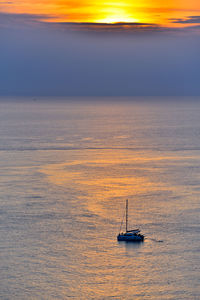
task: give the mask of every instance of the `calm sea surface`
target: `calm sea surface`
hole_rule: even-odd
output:
[[[126,101],[110,102],[101,99],[89,102],[85,101],[37,100],[24,99],[13,101],[2,99],[0,103],[0,299],[157,299],[200,299],[200,153],[200,102],[189,99],[185,101],[155,102]],[[143,244],[118,243],[116,239],[122,218],[127,197],[129,201],[129,224],[131,228],[140,228],[147,238]]]

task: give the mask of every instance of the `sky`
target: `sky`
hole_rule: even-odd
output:
[[[200,44],[200,2],[196,0],[187,1],[183,0],[154,1],[146,0],[103,1],[79,0],[26,0],[0,1],[0,96],[191,96],[200,96],[200,58],[199,54]]]
[[[155,23],[161,25],[176,26],[180,25],[183,26],[183,23],[173,23],[173,20],[190,20],[192,16],[198,16],[200,13],[200,4],[198,0],[150,0],[122,0],[124,1],[116,0],[107,1],[103,0],[19,0],[3,1],[1,0],[1,11],[6,13],[27,14],[32,14],[36,16],[41,20],[46,20],[47,17],[49,22],[84,22],[105,23],[124,22]],[[196,20],[196,24],[198,24],[200,20]]]

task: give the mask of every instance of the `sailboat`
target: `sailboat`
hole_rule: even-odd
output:
[[[129,230],[128,229],[128,200],[126,200],[126,231],[125,233],[121,232],[119,233],[117,237],[118,242],[119,241],[136,242],[143,242],[144,240],[144,235],[140,234],[140,230],[139,229]],[[122,226],[123,221],[122,220],[121,226]],[[121,229],[120,227],[120,231],[121,231]]]

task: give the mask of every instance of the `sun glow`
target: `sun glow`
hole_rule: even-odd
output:
[[[163,26],[179,27],[192,26],[195,20],[189,17],[193,16],[198,16],[200,11],[200,3],[195,0],[190,0],[189,2],[186,0],[169,0],[165,1],[161,0],[139,0],[135,1],[129,0],[93,0],[95,1],[87,0],[26,0],[6,1],[0,0],[0,7],[1,13],[19,14],[22,20],[23,15],[31,18],[35,15],[35,19],[43,22],[76,23],[104,23],[108,24],[123,23],[142,23]],[[188,22],[183,23],[183,20],[187,20],[189,18]],[[198,25],[200,20],[196,18]]]
[[[96,19],[95,18],[94,22],[99,23],[115,24],[116,23],[128,23],[139,22],[139,19],[134,17],[127,13],[127,11],[122,8],[107,8],[106,11],[102,12],[102,18]]]

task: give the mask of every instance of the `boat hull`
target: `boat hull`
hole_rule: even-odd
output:
[[[140,235],[141,236],[131,235],[132,236],[128,235],[120,235],[120,233],[117,237],[118,242],[119,241],[134,242],[143,242],[144,240],[144,236]]]

